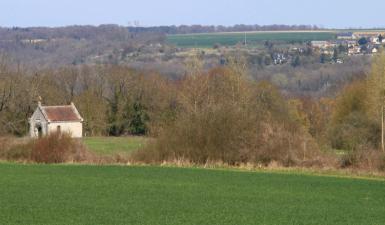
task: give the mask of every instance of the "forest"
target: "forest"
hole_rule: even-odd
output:
[[[191,26],[144,28],[130,28],[114,25],[96,26],[72,26],[57,28],[0,28],[0,137],[17,138],[26,137],[29,127],[28,120],[40,101],[45,105],[61,105],[74,103],[84,119],[83,130],[84,137],[116,137],[139,136],[149,138],[150,142],[127,158],[119,158],[118,161],[142,163],[183,162],[203,165],[220,163],[233,166],[245,165],[266,166],[270,165],[330,168],[353,168],[375,171],[385,171],[384,108],[385,54],[346,56],[346,48],[341,45],[335,48],[333,54],[334,60],[315,50],[307,42],[266,40],[253,47],[240,45],[230,46],[215,46],[203,49],[183,49],[166,42],[166,35],[173,34],[211,32],[209,26]],[[49,137],[45,142],[19,147],[11,154],[13,146],[0,153],[0,158],[30,157],[45,155],[40,150],[46,145],[47,154],[52,152],[52,145],[71,148],[72,141],[61,143],[55,142],[55,137]],[[217,28],[224,31],[261,30],[310,30],[318,27],[289,26],[277,27],[239,26]],[[25,154],[21,149],[34,149],[39,152]],[[332,63],[343,56],[343,64]],[[64,161],[55,158],[54,162]]]
[[[122,65],[70,65],[52,69],[32,70],[24,68],[4,55],[0,59],[0,135],[5,136],[26,136],[28,129],[28,119],[35,109],[39,100],[45,105],[59,105],[74,102],[84,119],[84,136],[112,136],[143,135],[154,138],[144,149],[137,152],[132,156],[136,162],[155,163],[166,161],[185,160],[193,163],[202,164],[221,162],[230,165],[246,163],[265,165],[276,162],[284,166],[321,166],[354,167],[380,171],[385,169],[384,138],[384,119],[385,56],[382,54],[374,58],[368,74],[355,75],[341,83],[335,83],[335,90],[322,96],[315,96],[282,90],[268,80],[252,78],[247,59],[241,55],[228,56],[226,65],[206,69],[199,55],[193,56],[184,62],[185,74],[177,79],[164,76],[156,72],[141,71]],[[343,158],[336,157],[338,152],[343,152]]]

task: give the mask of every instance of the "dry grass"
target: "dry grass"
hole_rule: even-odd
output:
[[[338,171],[345,174],[375,174],[383,175],[385,170],[385,154],[379,151],[371,150],[359,150],[343,156],[337,156],[334,154],[309,154],[301,155],[304,153],[301,149],[296,152],[291,153],[293,159],[289,165],[287,162],[287,154],[282,154],[281,160],[276,154],[283,153],[273,151],[269,152],[275,155],[264,155],[265,158],[270,157],[270,161],[246,161],[234,163],[218,159],[209,159],[203,162],[198,162],[186,157],[165,155],[159,150],[154,148],[157,144],[156,140],[152,140],[146,148],[136,152],[132,155],[121,154],[107,155],[98,155],[89,150],[82,144],[81,140],[73,139],[65,136],[60,137],[53,135],[37,140],[33,140],[25,138],[0,137],[0,160],[30,163],[75,163],[99,165],[109,165],[113,164],[128,165],[155,165],[185,167],[220,168],[230,168],[246,170],[283,170],[292,169],[296,170],[327,171]]]
[[[340,167],[343,168],[351,168],[359,170],[368,171],[385,171],[385,153],[378,150],[368,149],[360,149],[355,151],[354,151],[347,154],[343,156],[342,157],[340,161]]]
[[[0,159],[12,161],[28,161],[30,155],[32,144],[28,139],[24,139],[9,137],[0,137]]]
[[[82,139],[72,139],[69,135],[65,134],[57,135],[59,134],[51,134],[51,135],[38,139],[7,137],[0,137],[0,160],[7,161],[29,163],[44,163],[48,164],[59,163],[75,163],[99,165],[122,164],[126,165],[131,160],[127,154],[122,154],[118,153],[109,155],[101,155],[89,150],[83,143]]]

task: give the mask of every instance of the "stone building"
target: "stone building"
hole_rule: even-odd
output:
[[[80,115],[74,104],[72,102],[70,105],[58,106],[42,106],[40,101],[37,108],[29,120],[30,128],[30,135],[32,138],[36,138],[44,136],[49,134],[53,132],[66,132],[70,134],[74,138],[81,138],[83,135],[83,119]]]

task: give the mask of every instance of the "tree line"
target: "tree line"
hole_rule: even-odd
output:
[[[331,152],[337,149],[345,152],[344,165],[376,161],[382,166],[385,161],[383,157],[384,143],[385,55],[378,56],[373,61],[371,73],[365,76],[361,76],[347,85],[336,96],[326,97],[292,96],[284,94],[275,86],[267,81],[256,81],[250,76],[247,60],[241,55],[227,58],[228,64],[206,70],[199,56],[191,58],[185,62],[186,74],[177,80],[172,80],[160,75],[156,72],[145,72],[118,65],[76,65],[66,66],[59,69],[48,69],[36,71],[24,70],[20,65],[14,64],[3,56],[0,61],[0,134],[21,136],[26,135],[28,128],[28,119],[37,106],[40,97],[45,105],[55,105],[75,103],[84,119],[84,132],[86,136],[101,135],[110,136],[133,135],[144,135],[155,137],[155,141],[144,150],[137,153],[136,160],[148,162],[158,162],[182,159],[202,164],[213,161],[221,161],[229,164],[246,163],[258,163],[267,164],[275,160],[285,165],[296,165],[307,162],[320,163]]]

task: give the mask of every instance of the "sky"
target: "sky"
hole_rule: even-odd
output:
[[[295,25],[299,24],[316,25],[327,28],[364,28],[385,27],[385,0],[372,0],[364,5],[364,1],[348,0],[218,0],[0,0],[0,27],[20,27],[43,26],[53,27],[71,25],[86,25],[117,24],[125,26],[132,25],[137,20],[140,26],[145,26],[193,24],[212,25],[257,24],[261,25],[282,24]]]

